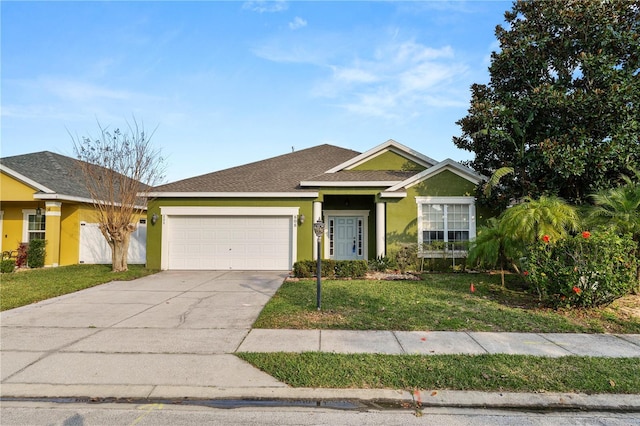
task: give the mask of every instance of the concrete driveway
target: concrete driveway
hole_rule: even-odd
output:
[[[197,271],[167,271],[132,281],[110,283],[32,305],[0,313],[1,397],[116,397],[127,398],[206,397],[209,389],[270,388],[287,386],[232,355],[244,340],[262,308],[283,282],[287,272]]]

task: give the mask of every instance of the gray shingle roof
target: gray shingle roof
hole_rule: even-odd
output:
[[[78,160],[58,154],[47,151],[8,157],[0,159],[0,164],[50,189],[59,194],[75,197],[87,198],[91,198],[89,193],[86,188],[80,171],[77,165]]]
[[[306,179],[304,181],[313,182],[387,182],[390,184],[403,181],[418,173],[418,171],[403,171],[381,170],[344,170],[334,173],[326,173]]]
[[[321,175],[328,170],[360,154],[359,152],[325,144],[318,146],[301,150],[264,160],[158,186],[152,189],[151,193],[170,192],[279,192],[313,191],[312,188],[305,189],[300,187],[299,183],[312,177]]]
[[[0,164],[41,185],[53,191],[63,198],[68,197],[75,197],[90,200],[91,196],[85,184],[82,172],[78,164],[80,160],[62,155],[47,151],[38,152],[2,158],[0,160]]]

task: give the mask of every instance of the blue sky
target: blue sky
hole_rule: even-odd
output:
[[[1,2],[1,157],[47,150],[73,157],[71,135],[97,135],[97,122],[111,128],[122,127],[135,116],[148,132],[156,128],[153,141],[166,158],[167,178],[169,182],[255,161],[326,143],[363,152],[391,138],[436,160],[451,158],[458,161],[472,158],[472,153],[456,149],[451,138],[461,133],[455,122],[467,114],[472,83],[487,83],[490,53],[498,47],[494,33],[495,26],[504,23],[504,11],[511,9],[511,1],[332,1],[308,1],[90,2]]]

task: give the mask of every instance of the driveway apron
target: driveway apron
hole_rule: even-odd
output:
[[[143,398],[166,395],[195,397],[211,388],[223,389],[287,387],[283,383],[256,369],[233,355],[245,338],[262,308],[283,282],[287,272],[223,271],[166,271],[132,281],[110,283],[35,304],[0,313],[0,397],[102,397]]]

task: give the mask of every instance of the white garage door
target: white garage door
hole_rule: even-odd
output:
[[[292,216],[168,216],[167,224],[168,262],[168,269],[193,270],[290,270],[292,263]]]
[[[102,234],[97,223],[91,223],[81,222],[80,233],[79,264],[112,264],[112,252],[106,240]],[[131,234],[128,252],[127,264],[146,264],[146,241],[147,227],[146,223],[139,223],[135,231]]]

